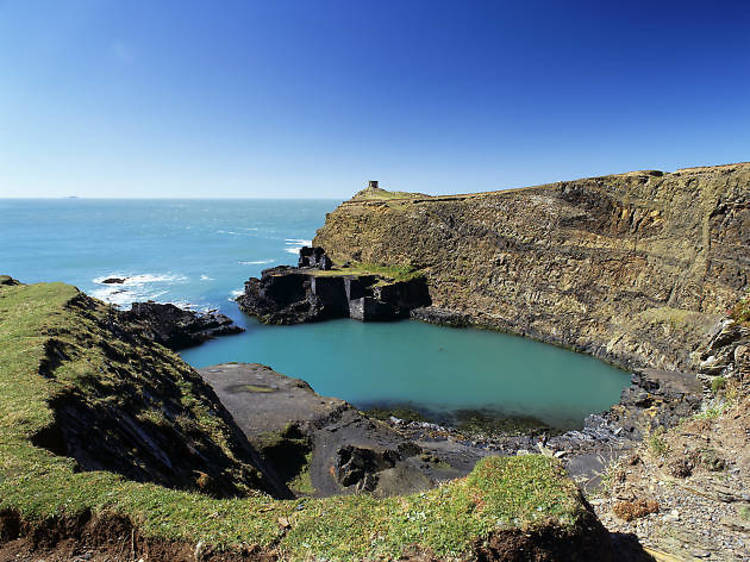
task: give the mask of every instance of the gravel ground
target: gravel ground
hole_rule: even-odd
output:
[[[746,398],[720,415],[688,420],[672,430],[648,439],[632,454],[622,459],[610,468],[606,477],[604,491],[590,501],[603,524],[612,532],[635,534],[643,546],[653,550],[652,554],[672,555],[662,560],[750,560],[750,400]],[[659,511],[628,521],[615,514],[617,510],[637,500],[656,501]]]

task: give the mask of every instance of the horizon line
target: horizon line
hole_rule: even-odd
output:
[[[220,197],[222,196],[214,197],[99,197],[77,196],[50,196],[28,197],[9,197],[1,196],[0,201],[39,200],[109,200],[116,201],[139,200],[308,200],[312,201],[319,200],[346,200],[339,197]]]

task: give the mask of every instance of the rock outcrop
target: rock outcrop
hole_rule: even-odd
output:
[[[300,249],[299,267],[281,266],[264,270],[260,278],[250,278],[245,284],[245,292],[236,299],[242,310],[266,323],[277,324],[290,324],[348,317],[364,321],[381,321],[408,317],[411,310],[429,305],[431,301],[425,280],[421,275],[411,275],[404,279],[394,278],[381,271],[371,272],[365,267],[349,265],[334,269],[332,263],[321,248],[305,248]]]
[[[148,301],[133,304],[130,310],[121,313],[122,318],[140,329],[145,336],[173,350],[178,350],[197,345],[215,337],[243,332],[244,329],[236,325],[229,317],[215,311],[203,313],[180,308],[172,304],[164,304]]]
[[[698,378],[704,383],[705,394],[700,413],[683,419],[679,425],[669,430],[654,431],[628,455],[609,468],[610,479],[595,507],[599,515],[611,531],[635,534],[644,545],[672,555],[675,559],[750,560],[750,545],[747,540],[750,524],[747,515],[750,505],[750,377],[750,329],[747,323],[728,317],[720,323],[707,344],[699,349],[700,367]],[[643,514],[637,519],[623,517],[619,509],[637,499],[658,505],[659,513]]]
[[[427,279],[433,307],[412,312],[419,318],[445,323],[470,324],[509,331],[582,351],[627,367],[650,367],[665,370],[688,371],[694,366],[692,354],[747,285],[750,268],[750,163],[687,169],[669,173],[645,171],[578,180],[516,190],[440,197],[362,192],[330,213],[313,244],[324,247],[335,262],[355,261],[419,267]]]
[[[7,275],[0,275],[0,285],[2,285],[11,286],[20,284],[18,281]]]
[[[318,395],[303,381],[284,376],[263,365],[230,363],[199,369],[200,373],[230,412],[250,442],[262,453],[269,464],[300,495],[328,496],[368,491],[379,497],[423,491],[438,483],[468,474],[479,459],[488,455],[489,451],[452,441],[410,440],[386,423],[369,417],[342,400]]]
[[[302,247],[299,253],[298,267],[302,268],[309,267],[316,268],[322,270],[329,270],[332,268],[333,264],[329,257],[325,254],[325,249],[318,247]]]

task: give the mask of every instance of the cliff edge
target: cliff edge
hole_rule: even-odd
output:
[[[333,260],[414,266],[426,275],[433,307],[417,310],[415,316],[430,321],[475,325],[509,331],[586,352],[626,367],[652,367],[670,370],[692,370],[695,366],[694,350],[707,339],[726,310],[738,301],[747,285],[750,268],[750,163],[685,169],[671,173],[641,171],[497,192],[442,196],[364,190],[329,214],[312,243],[324,247]]]

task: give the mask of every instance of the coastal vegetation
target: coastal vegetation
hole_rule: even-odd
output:
[[[730,310],[730,317],[736,322],[746,327],[750,327],[750,292],[747,292]]]
[[[135,551],[157,543],[177,554],[185,544],[203,553],[242,551],[267,552],[288,559],[304,559],[312,556],[331,559],[393,558],[413,552],[429,552],[442,559],[465,558],[492,538],[550,532],[584,542],[598,532],[573,482],[566,477],[559,461],[541,456],[486,458],[466,477],[419,494],[381,499],[364,495],[279,500],[261,459],[242,447],[232,423],[193,370],[165,347],[138,339],[112,317],[110,308],[61,283],[24,286],[3,284],[0,290],[0,536],[6,541],[23,535],[46,536],[48,546],[68,532],[80,538],[84,528],[107,526],[107,522],[122,521]],[[157,473],[162,470],[139,442],[133,451],[118,442],[121,431],[151,434],[149,441],[159,442],[159,431],[172,429],[203,458],[210,452],[218,459],[193,473],[194,479],[169,487],[160,482]],[[96,466],[85,443],[74,443],[74,421],[64,415],[66,403],[110,410],[121,425],[108,427],[94,447],[107,444],[123,464],[130,457],[142,468],[139,480],[128,477],[127,466]],[[135,397],[135,420],[127,419],[122,408],[123,397]],[[230,473],[237,488],[229,493],[219,480]],[[173,383],[178,413],[163,392]],[[306,487],[303,476],[297,486]]]
[[[409,265],[390,265],[371,263],[349,262],[347,264],[327,270],[313,270],[313,274],[317,277],[331,277],[352,275],[357,276],[376,276],[382,278],[381,283],[394,282],[404,282],[413,280],[423,276],[423,272],[416,268]]]

